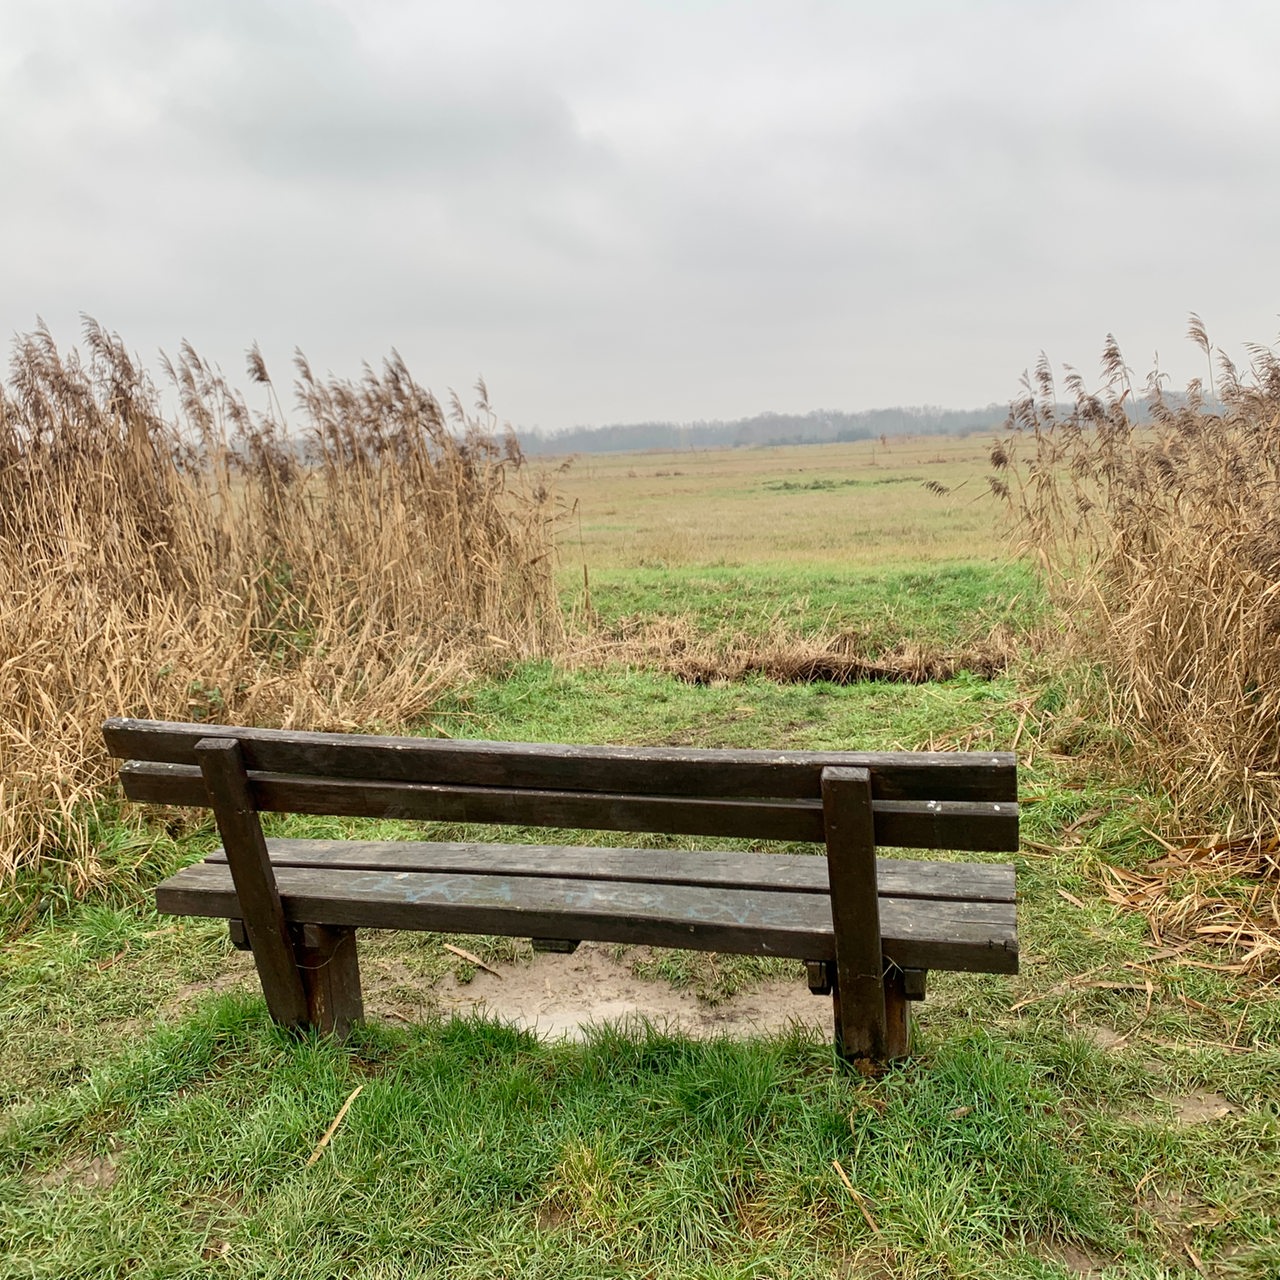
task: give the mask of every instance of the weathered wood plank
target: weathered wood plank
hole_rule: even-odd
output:
[[[254,805],[261,811],[631,831],[823,842],[825,829],[821,802],[804,800],[707,799],[678,797],[314,779],[272,774],[249,774]],[[881,847],[1004,851],[1017,849],[1018,809],[1012,802],[887,800],[874,802],[876,844]],[[143,802],[199,806],[205,803],[197,770],[185,765],[128,761],[119,771],[126,797]]]
[[[308,1020],[307,1001],[258,817],[253,805],[238,743],[228,739],[207,739],[198,742],[194,750],[202,771],[201,780],[206,789],[229,861],[228,872],[234,884],[239,906],[233,914],[242,917],[271,1015],[285,1026],[304,1026]]]
[[[302,866],[331,869],[451,872],[536,876],[790,890],[826,894],[830,890],[825,856],[718,851],[678,851],[617,848],[446,842],[268,839],[267,845],[273,866]],[[1010,864],[978,864],[883,858],[876,860],[880,895],[980,902],[1011,902],[1015,900],[1015,868]],[[225,853],[217,849],[207,860],[225,862]]]
[[[832,920],[827,898],[821,894],[530,877],[322,870],[279,866],[276,875],[286,919],[338,925],[498,934],[503,936],[567,938],[824,960],[836,957]],[[1016,914],[1013,903],[976,903],[880,898],[880,912],[884,954],[901,967],[1017,972]],[[202,862],[182,871],[157,887],[157,908],[170,913],[233,918],[240,914],[227,866]]]
[[[837,1022],[837,1052],[848,1060],[866,1056],[879,1061],[889,1056],[876,859],[876,842],[870,776],[866,769],[830,768],[823,771],[822,783],[831,910],[836,953],[835,1011]]]
[[[1008,752],[817,752],[566,745],[314,733],[113,718],[106,723],[103,734],[113,757],[192,765],[194,744],[200,737],[225,736],[239,740],[250,771],[397,782],[715,797],[819,798],[821,771],[827,767],[863,767],[871,770],[876,799],[1016,801],[1016,757]]]

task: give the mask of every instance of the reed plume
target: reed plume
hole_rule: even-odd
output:
[[[497,661],[554,652],[564,636],[554,581],[554,535],[560,512],[545,482],[530,477],[513,434],[501,431],[482,383],[473,411],[453,397],[447,410],[416,382],[397,353],[353,381],[318,377],[300,354],[295,369],[296,422],[288,423],[260,350],[249,350],[248,373],[259,408],[187,344],[161,364],[167,387],[155,383],[116,335],[89,321],[80,350],[60,351],[44,326],[15,340],[7,382],[0,383],[0,881],[24,869],[45,869],[81,891],[106,875],[94,838],[96,815],[110,777],[98,727],[110,714],[330,728],[409,726],[427,714],[444,687]]]
[[[1174,797],[1184,830],[1249,832],[1270,840],[1280,823],[1280,356],[1265,347],[1251,346],[1251,367],[1243,373],[1210,343],[1200,318],[1191,316],[1190,337],[1209,359],[1210,392],[1196,379],[1183,395],[1170,395],[1159,372],[1151,374],[1140,402],[1114,338],[1103,347],[1103,388],[1091,393],[1077,372],[1066,371],[1067,408],[1060,407],[1054,376],[1043,358],[1010,412],[1007,435],[994,449],[992,489],[1006,500],[1020,535],[1037,553],[1058,601],[1067,647],[1102,677],[1106,700],[1101,712],[1127,731],[1131,763]]]

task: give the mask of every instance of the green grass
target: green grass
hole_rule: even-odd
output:
[[[896,441],[887,449],[877,441],[820,446],[670,452],[665,454],[583,456],[554,478],[557,493],[576,513],[560,542],[566,561],[594,569],[769,564],[802,569],[817,564],[875,572],[893,564],[1000,558],[1006,553],[1001,510],[989,493],[989,442],[977,436],[966,439],[932,437]]]
[[[607,628],[626,618],[691,617],[700,630],[762,636],[777,625],[801,636],[850,630],[861,634],[869,657],[911,641],[946,648],[979,638],[999,624],[1026,626],[1044,611],[1042,587],[1023,562],[958,561],[873,571],[852,571],[810,566],[687,567],[605,570],[591,575],[591,602],[599,623]],[[566,592],[576,599],[581,580]]]
[[[87,903],[33,896],[0,962],[0,1277],[625,1277],[1061,1280],[1089,1263],[1103,1276],[1159,1280],[1200,1274],[1270,1280],[1280,1273],[1280,993],[1216,968],[1222,954],[1199,946],[1164,957],[1140,914],[1118,911],[1098,890],[1100,865],[1141,866],[1153,850],[1145,829],[1162,801],[1043,752],[1022,775],[1027,845],[1018,859],[1022,972],[1015,977],[932,974],[915,1057],[877,1080],[847,1074],[809,1033],[698,1042],[652,1028],[598,1028],[584,1044],[546,1043],[515,1027],[433,1016],[429,990],[446,972],[466,979],[470,967],[430,935],[369,935],[361,948],[425,1008],[413,1023],[371,1022],[345,1048],[278,1033],[217,922],[158,918],[146,903],[154,878],[208,847],[211,825],[104,827],[112,890]],[[1008,747],[1035,689],[965,676],[935,685],[777,685],[762,679],[700,687],[637,669],[569,670],[532,662],[452,695],[423,727],[467,737],[793,748]],[[1001,620],[1030,621],[1042,606],[1024,569],[958,564],[861,576],[817,568],[606,574],[593,585],[603,617],[696,612],[704,629],[760,633],[779,618],[797,631],[859,626],[877,643],[955,644]],[[722,1002],[766,977],[802,978],[784,961],[635,952],[632,968]],[[290,817],[268,825],[289,834],[423,834],[423,827]],[[528,950],[508,939],[457,939],[489,962],[518,966]],[[363,1087],[328,1149],[312,1167],[306,1159],[355,1087]],[[506,829],[502,838],[553,841],[571,833]],[[437,823],[427,835],[461,839],[471,829]],[[668,837],[616,835],[616,843],[677,843]]]
[[[651,1029],[597,1030],[584,1045],[544,1044],[527,1032],[470,1018],[406,1028],[367,1027],[346,1047],[290,1038],[268,1025],[259,1001],[224,996],[93,1064],[48,1097],[16,1110],[0,1138],[0,1231],[7,1275],[78,1277],[225,1275],[238,1277],[445,1276],[1062,1276],[1049,1260],[1069,1242],[1114,1261],[1115,1275],[1173,1275],[1158,1262],[1173,1229],[1209,1259],[1241,1242],[1255,1246],[1247,1274],[1262,1276],[1278,1261],[1274,1184],[1280,1117],[1265,1101],[1267,1062],[1237,1068],[1226,1085],[1212,1054],[1167,1071],[1130,1053],[1106,1054],[1053,1019],[991,1032],[972,1022],[928,1039],[919,1059],[875,1082],[834,1070],[829,1048],[801,1034],[764,1040],[694,1042]],[[1151,1093],[1206,1081],[1229,1092],[1237,1111],[1212,1125],[1176,1127]],[[313,1167],[305,1163],[342,1103],[358,1085],[363,1088],[328,1150]],[[832,1164],[838,1160],[859,1195],[851,1198]]]
[[[973,742],[976,747],[1010,741],[1019,717],[1009,704],[1015,692],[1012,680],[991,681],[967,675],[922,687],[899,684],[780,684],[758,677],[732,684],[692,685],[667,675],[620,668],[566,671],[548,663],[529,663],[512,670],[505,679],[472,686],[443,702],[433,717],[433,725],[453,736],[523,740],[740,747],[857,750],[913,749],[935,742]]]
[[[909,475],[892,475],[879,478],[864,478],[852,477],[839,479],[821,478],[804,481],[767,481],[761,486],[763,490],[783,492],[825,492],[834,490],[854,488],[868,488],[892,484],[903,484],[920,485],[925,483],[925,476],[907,474]]]

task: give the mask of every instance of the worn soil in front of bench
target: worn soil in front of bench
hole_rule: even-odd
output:
[[[468,982],[450,972],[432,983],[418,971],[411,953],[399,954],[394,935],[382,935],[360,956],[366,1017],[412,1024],[430,1016],[475,1013],[536,1030],[544,1037],[581,1040],[590,1025],[645,1020],[658,1027],[700,1037],[773,1033],[797,1024],[831,1035],[831,1000],[809,994],[799,965],[794,980],[765,980],[728,999],[713,1004],[667,982],[637,977],[632,967],[636,952],[621,952],[614,945],[585,942],[572,955],[536,954],[513,963],[493,963],[497,976],[480,968]],[[259,990],[250,956],[232,952],[214,974],[177,992],[169,1007],[176,1013],[203,996],[235,990]]]
[[[810,995],[798,966],[794,980],[769,980],[715,1005],[699,998],[693,991],[676,989],[665,981],[640,979],[611,945],[584,943],[571,955],[536,954],[529,962],[512,966],[495,966],[502,978],[479,970],[470,982],[460,983],[450,974],[433,989],[439,1011],[445,1014],[477,1012],[534,1029],[547,1038],[581,1039],[590,1025],[642,1020],[696,1037],[772,1033],[798,1023],[830,1034],[832,1018],[831,1000]],[[376,992],[370,992],[366,1000],[376,1014]]]

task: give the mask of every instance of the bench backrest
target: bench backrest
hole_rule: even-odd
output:
[[[863,768],[870,773],[876,846],[1002,851],[1017,849],[1016,758],[1011,753],[909,752],[869,753],[607,747],[331,734],[114,718],[106,723],[103,734],[111,755],[126,760],[119,773],[128,799],[199,807],[211,803],[194,748],[202,739],[233,739],[240,744],[253,804],[260,811],[735,837],[823,843],[825,836],[822,781],[824,768]]]

